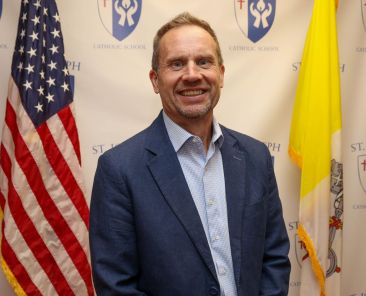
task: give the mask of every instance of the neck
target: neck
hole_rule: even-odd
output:
[[[206,153],[207,152],[212,138],[212,127],[213,129],[212,121],[212,117],[210,121],[201,121],[203,120],[192,121],[192,124],[190,124],[186,126],[181,126],[185,129],[192,134],[199,137],[202,141],[205,148]]]
[[[171,118],[174,122],[192,134],[199,137],[202,141],[204,145],[206,153],[208,151],[209,145],[212,137],[213,123],[213,115],[214,114],[210,113],[202,117],[197,118],[187,119],[178,120]]]

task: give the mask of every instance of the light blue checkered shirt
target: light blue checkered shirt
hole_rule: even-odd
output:
[[[221,291],[221,296],[235,296],[237,295],[232,262],[228,224],[224,174],[221,152],[220,149],[224,139],[219,125],[214,118],[213,125],[213,135],[206,155],[204,145],[200,138],[191,134],[175,123],[163,112],[163,116],[166,128],[170,139],[176,152],[186,180],[204,228],[214,262],[220,285]]]

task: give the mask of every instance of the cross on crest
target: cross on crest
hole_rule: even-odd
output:
[[[364,161],[360,163],[363,167],[363,171],[366,171],[366,160],[362,160]]]
[[[243,2],[244,4],[245,0],[237,0],[237,2],[238,2],[240,6],[240,10],[242,10],[243,6]]]
[[[363,23],[364,29],[366,32],[366,0],[361,0],[361,8]]]
[[[359,180],[361,185],[361,187],[366,194],[366,155],[359,155],[357,159],[357,163]]]

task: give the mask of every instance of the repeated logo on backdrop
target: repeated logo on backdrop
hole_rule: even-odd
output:
[[[235,12],[236,20],[239,27],[245,36],[253,42],[256,42],[262,38],[267,34],[271,27],[274,21],[276,4],[276,0],[234,0]]]
[[[366,32],[366,0],[361,0],[361,11],[362,13],[363,25]]]
[[[306,250],[305,244],[302,242],[297,234],[295,234],[294,237],[294,242],[295,250],[296,260],[300,268],[302,267],[302,262],[307,259],[309,258],[309,256]]]
[[[139,21],[141,13],[142,0],[97,0],[98,4],[99,16],[104,26],[109,33],[118,40],[120,41],[124,39],[133,32],[137,25]]]
[[[353,165],[357,165],[353,168],[355,168],[354,172],[356,173],[356,169],[358,178],[355,175],[354,179],[358,179],[359,180],[359,185],[362,190],[366,195],[366,145],[365,143],[360,141],[360,142],[351,143],[350,148],[351,148],[350,152],[353,154],[357,154],[354,157],[354,161]],[[363,204],[362,207],[364,209],[366,209],[366,204]],[[360,209],[361,207],[358,206],[355,208]]]
[[[361,187],[366,194],[366,155],[358,155],[357,159],[358,165],[358,173],[359,179],[361,186]]]

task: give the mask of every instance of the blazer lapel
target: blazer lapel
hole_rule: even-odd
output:
[[[236,283],[238,287],[240,276],[241,257],[242,225],[242,218],[245,196],[246,167],[245,152],[239,145],[237,141],[225,128],[221,126],[224,137],[224,141],[221,150],[222,155],[225,179],[226,194],[228,217],[228,223],[233,264]]]
[[[188,187],[176,153],[170,141],[163,120],[161,113],[150,128],[150,132],[147,136],[146,143],[146,148],[152,155],[147,165],[155,181],[159,187],[164,197],[172,210],[185,229],[199,253],[211,272],[213,276],[217,279],[214,263],[212,257],[202,223]]]

